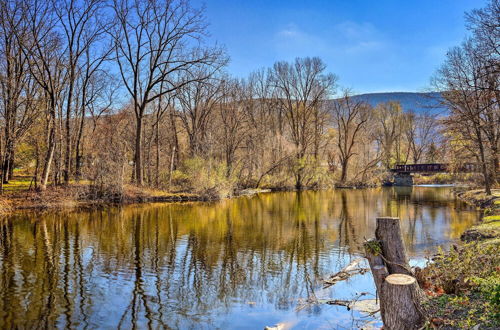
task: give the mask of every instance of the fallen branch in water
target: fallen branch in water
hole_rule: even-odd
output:
[[[346,300],[329,300],[324,303],[331,305],[343,306],[350,310],[354,310],[365,313],[371,315],[378,313],[380,309],[376,299],[367,299],[363,300],[354,300],[350,301]]]
[[[324,284],[324,288],[327,288],[341,281],[346,280],[353,276],[359,274],[363,274],[370,270],[367,268],[361,268],[357,266],[363,261],[362,257],[354,260],[341,270],[338,272],[332,275],[327,279],[323,280]]]
[[[318,299],[314,297],[311,297],[305,301],[303,301],[297,306],[296,311],[299,311],[312,305],[319,304],[324,304],[342,306],[346,307],[349,310],[354,310],[365,313],[371,315],[375,314],[379,311],[379,307],[378,303],[376,299],[368,299],[360,300],[360,298],[369,294],[370,293],[364,292],[360,293],[351,300],[325,299]]]

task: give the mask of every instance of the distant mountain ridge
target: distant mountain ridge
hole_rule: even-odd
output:
[[[391,101],[395,101],[400,103],[404,111],[412,110],[418,113],[427,111],[438,114],[446,114],[449,110],[444,106],[442,104],[442,95],[438,92],[429,92],[425,93],[411,92],[385,92],[383,93],[370,93],[354,95],[352,98],[355,100],[360,100],[366,102],[374,107],[380,103],[383,103]]]

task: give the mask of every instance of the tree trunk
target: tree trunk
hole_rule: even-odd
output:
[[[384,325],[384,329],[391,330],[402,330],[419,329],[425,321],[425,313],[421,306],[418,283],[414,277],[403,274],[391,274],[386,277],[382,287],[381,310],[383,310],[382,316]]]
[[[10,140],[10,138],[8,138],[6,142],[4,158],[3,163],[3,167],[2,171],[3,175],[2,174],[3,182],[4,184],[9,182],[11,175],[11,164],[12,164],[11,160],[12,148],[12,144]]]
[[[75,151],[76,155],[75,156],[75,177],[78,182],[81,178],[82,173],[81,172],[83,154],[82,147],[83,132],[84,128],[85,116],[85,112],[86,111],[82,110],[82,118],[80,122],[80,125],[76,142]]]
[[[135,183],[138,185],[143,185],[143,181],[142,160],[142,117],[137,115],[136,128],[135,151],[134,159],[135,171]]]
[[[476,133],[478,141],[479,152],[484,180],[485,187],[485,191],[487,195],[491,195],[491,186],[490,177],[488,171],[488,167],[485,155],[484,147],[483,142],[482,135],[480,130],[476,128]]]
[[[372,273],[378,294],[380,295],[382,288],[383,283],[385,279],[389,274],[379,250],[381,249],[381,243],[375,239],[371,239],[364,243],[365,256],[368,260]]]
[[[151,139],[150,139],[147,144],[147,148],[146,161],[147,166],[145,170],[146,170],[147,181],[148,185],[151,185],[152,183],[151,161]]]
[[[155,135],[156,145],[156,152],[155,180],[155,186],[158,187],[159,187],[159,175],[160,159],[159,132],[159,119],[157,119]]]
[[[65,141],[66,143],[65,150],[64,171],[63,169],[64,183],[69,184],[70,175],[71,167],[71,122],[70,124],[71,116],[71,106],[73,94],[74,82],[74,69],[73,64],[71,64],[70,73],[69,86],[68,91],[66,112],[65,131]]]
[[[300,167],[296,176],[296,181],[295,186],[296,190],[301,190],[302,188],[302,170]]]
[[[36,159],[34,176],[33,180],[34,182],[34,186],[35,190],[38,190],[38,186],[40,161],[40,155],[38,142],[35,142],[35,153]]]
[[[39,188],[41,191],[45,190],[47,185],[50,172],[50,169],[54,154],[55,148],[55,129],[56,119],[55,108],[51,109],[50,117],[51,123],[49,123],[48,146],[46,154],[45,159],[41,180]]]
[[[369,262],[380,302],[381,315],[384,323],[384,329],[394,330],[405,329],[418,329],[425,321],[425,311],[422,307],[422,302],[426,299],[416,280],[413,276],[407,261],[405,247],[401,235],[400,223],[399,218],[385,217],[376,218],[377,223],[376,232],[376,239],[371,239],[364,243],[365,255]]]
[[[490,177],[488,171],[487,164],[484,153],[484,148],[481,142],[479,148],[480,149],[480,153],[482,169],[484,180],[485,187],[485,191],[487,195],[491,195],[491,188]]]
[[[413,275],[409,266],[404,243],[402,238],[399,218],[389,217],[380,217],[376,219],[377,225],[375,234],[378,241],[380,241],[382,250],[382,254],[386,260],[384,260],[390,274],[399,273],[409,275]]]
[[[341,163],[341,179],[340,181],[344,184],[347,178],[348,161],[347,160],[343,160]]]
[[[298,166],[296,176],[296,181],[295,186],[296,190],[301,190],[303,187],[303,182],[302,184],[303,178],[303,164],[302,164],[305,152],[300,151],[297,155],[296,157],[297,159],[297,164]],[[297,148],[300,148],[299,144],[298,146],[297,144]]]
[[[15,145],[14,141],[12,141],[11,148],[11,150],[9,154],[10,155],[9,160],[9,165],[8,176],[9,180],[13,178],[14,174],[15,162]]]
[[[176,165],[180,158],[179,152],[180,152],[179,144],[179,140],[177,130],[177,126],[175,121],[175,117],[173,107],[170,113],[170,119],[171,121],[174,146],[173,149],[175,152],[175,156],[173,165],[173,169],[176,169],[177,167]]]
[[[176,146],[174,146],[172,150],[171,158],[170,162],[169,179],[169,189],[170,189],[172,182],[172,173],[174,170],[174,164],[176,152]]]

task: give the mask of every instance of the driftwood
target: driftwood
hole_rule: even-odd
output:
[[[364,293],[352,300],[339,300],[322,298],[331,293],[327,289],[338,282],[346,280],[355,275],[360,274],[364,274],[369,271],[369,269],[360,267],[359,264],[364,261],[361,257],[353,260],[346,266],[336,273],[323,280],[323,288],[315,292],[306,299],[299,299],[299,302],[296,308],[296,312],[302,310],[316,304],[322,304],[341,305],[352,309],[361,308],[362,303],[357,303],[360,296],[364,295]]]
[[[421,306],[425,296],[418,284],[409,265],[405,247],[402,238],[399,218],[385,217],[377,218],[376,239],[367,240],[364,245],[366,258],[369,262],[377,291],[377,295],[380,299],[380,310],[385,329],[393,330],[406,329],[415,329],[420,327],[425,321],[425,312]]]
[[[362,293],[352,300],[328,300],[324,301],[325,304],[332,305],[343,306],[350,310],[354,310],[365,313],[371,315],[376,313],[380,310],[379,305],[376,299],[366,299],[360,300],[359,298],[367,294],[368,293]]]
[[[359,265],[363,260],[360,258],[354,260],[341,270],[323,281],[324,283],[324,288],[327,288],[341,281],[346,280],[353,276],[358,274],[362,274],[366,273],[369,269],[365,268],[360,268]]]
[[[362,292],[355,297],[351,300],[344,300],[324,298],[317,298],[313,297],[299,303],[295,311],[300,311],[312,305],[319,304],[324,304],[342,306],[346,307],[349,310],[354,310],[365,313],[371,315],[377,313],[380,309],[377,299],[359,299],[362,297],[367,295],[367,292]]]

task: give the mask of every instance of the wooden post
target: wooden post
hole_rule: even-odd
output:
[[[376,220],[376,230],[375,235],[377,240],[381,241],[382,253],[385,259],[385,263],[390,274],[398,273],[400,274],[413,275],[410,267],[409,266],[404,243],[402,238],[399,218],[391,217],[378,217]]]
[[[403,274],[391,274],[386,277],[382,288],[383,296],[381,300],[381,308],[384,312],[382,315],[384,325],[384,329],[395,330],[418,329],[425,321],[425,314],[421,306],[420,296],[418,292],[420,290],[414,277]]]

